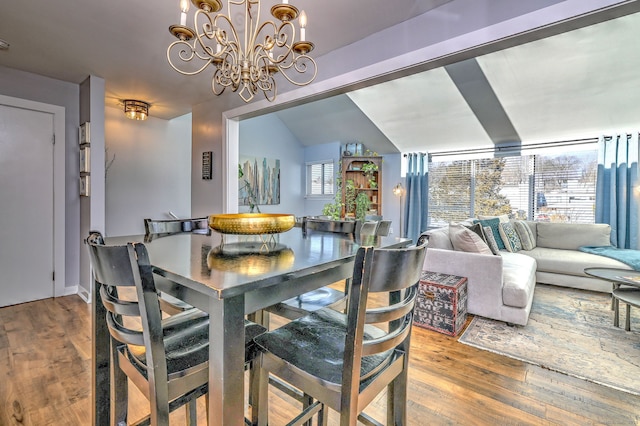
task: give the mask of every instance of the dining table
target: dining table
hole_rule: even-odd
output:
[[[285,232],[265,235],[239,235],[184,233],[154,238],[142,235],[107,237],[106,244],[112,245],[136,242],[145,244],[155,275],[164,279],[157,279],[158,289],[208,313],[210,318],[209,327],[209,390],[208,425],[245,425],[244,397],[244,320],[246,316],[293,297],[351,277],[356,253],[361,244],[385,248],[402,248],[412,243],[410,239],[391,236],[367,236],[365,243],[355,236],[324,232],[309,231],[296,227]],[[109,336],[105,318],[105,310],[99,297],[99,283],[95,283],[91,294],[92,308],[92,421],[94,425],[110,425],[110,385]]]

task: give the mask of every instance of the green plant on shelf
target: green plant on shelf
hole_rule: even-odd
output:
[[[377,188],[377,183],[375,173],[379,170],[378,165],[372,162],[367,162],[362,165],[361,169],[368,181],[369,188],[373,189]]]
[[[334,198],[334,202],[325,204],[323,207],[322,214],[329,217],[333,220],[338,220],[341,218],[343,205],[341,201],[342,180],[340,177],[340,173],[338,173],[336,179],[336,192]]]
[[[348,216],[351,214],[355,214],[355,202],[357,193],[355,185],[353,180],[349,179],[345,183],[344,187],[345,195],[344,208],[345,206],[345,215]]]
[[[370,207],[371,203],[368,195],[364,192],[359,192],[355,199],[355,216],[356,220],[360,220],[363,221]]]

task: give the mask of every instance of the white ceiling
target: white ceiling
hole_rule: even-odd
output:
[[[0,7],[0,38],[11,44],[8,51],[0,51],[0,65],[79,84],[91,74],[103,78],[106,86],[107,106],[118,106],[119,100],[131,98],[151,102],[150,116],[168,119],[190,112],[192,106],[216,97],[209,91],[211,74],[206,72],[194,77],[181,76],[167,64],[166,48],[175,38],[167,31],[170,25],[179,23],[179,0],[150,1],[112,0],[30,0],[26,1],[2,0]],[[367,0],[364,8],[361,1],[329,0],[292,0],[291,4],[305,10],[308,16],[307,37],[315,43],[314,56],[319,56],[428,11],[451,0]],[[268,16],[270,7],[281,0],[267,0],[260,14]],[[190,20],[194,12],[191,7]],[[225,0],[223,12],[227,9]]]
[[[179,75],[166,62],[166,47],[174,40],[167,28],[179,18],[178,0],[149,2],[117,0],[32,0],[28,1],[3,1],[0,7],[0,37],[12,44],[8,51],[0,51],[0,65],[80,84],[89,74],[105,78],[107,106],[117,106],[121,99],[132,98],[151,102],[151,116],[168,119],[190,112],[192,106],[215,98],[210,91],[201,89],[210,85],[210,74],[191,77]],[[635,14],[486,55],[475,59],[488,89],[495,96],[508,121],[523,143],[595,136],[605,132],[639,128],[640,104],[635,98],[640,88],[640,49],[636,48],[640,33],[640,14]],[[332,142],[360,142],[382,154],[395,152],[434,151],[490,146],[495,142],[495,126],[489,129],[478,113],[477,104],[483,103],[459,81],[455,82],[443,67],[275,113],[304,145]],[[291,0],[309,15],[308,36],[315,44],[314,56],[319,56],[428,11],[450,0],[367,0],[365,8],[362,1],[327,0],[321,1]],[[469,106],[475,100],[476,109]]]

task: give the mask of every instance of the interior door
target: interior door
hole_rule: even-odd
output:
[[[53,209],[53,114],[0,104],[0,307],[54,296]]]

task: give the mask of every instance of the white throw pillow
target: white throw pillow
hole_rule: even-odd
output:
[[[517,220],[512,222],[514,228],[520,240],[523,250],[533,250],[536,246],[536,242],[535,237],[529,226],[526,222]]]
[[[449,236],[455,251],[471,252],[483,254],[494,255],[489,247],[477,234],[461,224],[451,223],[449,226]]]

